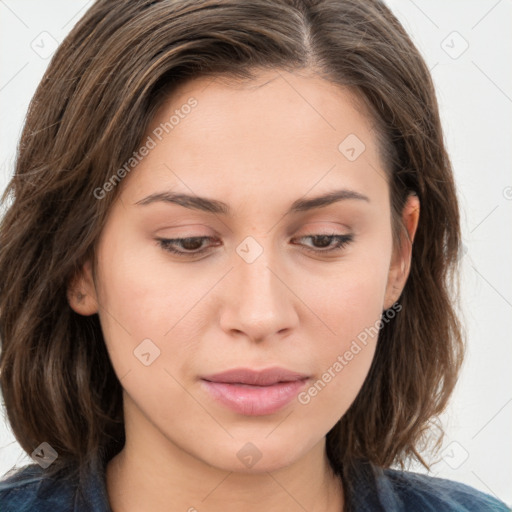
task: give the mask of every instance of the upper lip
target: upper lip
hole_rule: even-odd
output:
[[[255,370],[248,368],[235,368],[223,372],[202,377],[203,379],[211,382],[226,383],[238,383],[242,384],[266,386],[275,384],[281,382],[291,382],[308,378],[308,375],[292,371],[280,367],[268,368],[270,369]]]

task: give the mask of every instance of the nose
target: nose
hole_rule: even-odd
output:
[[[292,276],[285,270],[278,257],[273,253],[269,247],[263,247],[263,242],[249,239],[249,243],[238,247],[237,255],[234,259],[234,267],[228,279],[229,283],[225,289],[220,320],[222,329],[232,336],[244,337],[255,342],[262,342],[269,339],[281,338],[291,333],[298,323],[298,317],[296,307],[298,300],[293,292]]]

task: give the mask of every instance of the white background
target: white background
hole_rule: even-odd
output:
[[[444,419],[447,434],[441,460],[432,467],[432,475],[461,481],[512,504],[512,380],[510,376],[512,357],[512,238],[511,234],[512,206],[512,66],[512,2],[508,0],[429,0],[387,0],[388,4],[403,24],[422,53],[432,73],[438,94],[447,145],[455,171],[462,211],[463,237],[467,251],[463,261],[463,307],[468,335],[468,353],[460,381]],[[45,69],[56,44],[62,40],[92,2],[83,0],[0,0],[0,191],[4,189],[13,169],[15,150],[28,104]],[[0,421],[0,476],[15,465],[32,462],[15,441],[2,410]],[[412,466],[416,470],[423,472],[421,466]]]

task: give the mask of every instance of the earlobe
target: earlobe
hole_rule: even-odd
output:
[[[94,282],[92,274],[92,269],[90,260],[87,260],[81,268],[79,272],[70,280],[67,290],[67,297],[69,305],[75,312],[85,316],[88,316],[98,312],[98,304]]]
[[[392,306],[399,298],[405,286],[410,271],[412,254],[412,247],[419,221],[420,204],[418,196],[414,193],[409,195],[403,210],[402,221],[406,231],[401,237],[401,245],[394,250],[392,261],[389,272],[384,305],[384,310]]]

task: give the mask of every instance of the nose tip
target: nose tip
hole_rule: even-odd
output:
[[[290,292],[279,273],[271,267],[276,265],[275,258],[272,262],[269,253],[254,237],[248,237],[237,247],[237,253],[241,252],[240,261],[236,264],[231,277],[231,286],[223,306],[221,321],[222,328],[239,334],[244,333],[254,341],[260,342],[271,336],[285,333],[295,325],[297,318]]]

